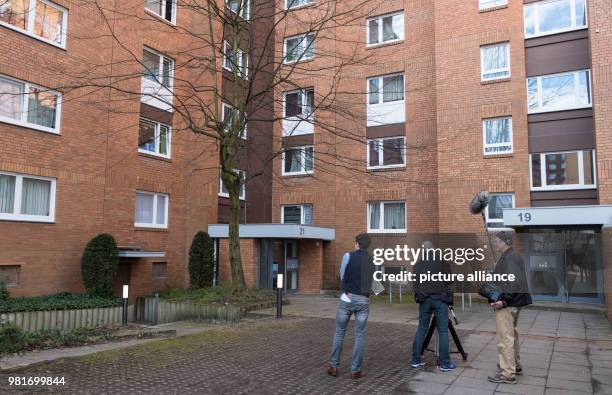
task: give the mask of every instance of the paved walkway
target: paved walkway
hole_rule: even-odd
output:
[[[535,394],[596,394],[612,393],[612,337],[609,326],[602,315],[591,314],[526,310],[521,314],[522,354],[525,373],[516,385],[491,384],[486,380],[487,375],[494,373],[497,360],[493,314],[488,307],[475,305],[470,312],[457,312],[462,323],[457,327],[465,349],[470,355],[467,362],[462,362],[457,355],[452,355],[461,367],[454,372],[440,373],[435,370],[432,352],[426,354],[427,368],[423,370],[410,369],[408,365],[412,339],[416,328],[416,305],[390,306],[383,303],[374,303],[368,328],[364,366],[369,376],[356,382],[350,379],[348,370],[353,339],[351,334],[347,335],[340,376],[335,379],[325,375],[334,327],[335,298],[292,298],[292,304],[284,309],[285,319],[278,321],[271,316],[273,309],[236,327],[225,327],[185,337],[159,341],[82,357],[65,359],[23,369],[15,373],[1,374],[0,393],[61,391],[68,393],[134,393],[267,394],[393,394],[409,393],[458,394],[472,395],[502,393]],[[41,376],[65,376],[65,387],[9,387],[7,375],[24,377]]]

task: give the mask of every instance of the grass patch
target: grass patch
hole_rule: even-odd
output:
[[[222,284],[216,287],[177,289],[166,290],[158,292],[160,298],[170,301],[178,302],[189,301],[205,304],[212,304],[217,303],[246,305],[275,300],[275,295],[272,290],[256,289],[246,289],[243,295],[239,296],[232,295],[231,285],[227,284]]]

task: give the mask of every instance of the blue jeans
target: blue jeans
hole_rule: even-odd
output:
[[[438,364],[446,364],[450,362],[449,351],[448,324],[448,304],[436,299],[428,298],[419,306],[419,324],[417,332],[415,336],[413,345],[412,362],[421,362],[422,347],[429,328],[430,319],[433,312],[436,323],[436,329],[439,335],[439,357]]]
[[[340,300],[337,310],[336,319],[336,329],[333,341],[333,347],[330,365],[337,368],[340,364],[343,342],[351,315],[355,314],[355,327],[354,331],[355,337],[355,341],[352,360],[351,371],[356,372],[360,371],[363,358],[364,341],[367,321],[369,313],[369,299],[355,295],[350,295],[351,299],[351,303]]]

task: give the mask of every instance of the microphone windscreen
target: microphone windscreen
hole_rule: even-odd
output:
[[[469,209],[472,214],[479,214],[485,209],[489,202],[489,193],[486,191],[481,191],[473,198],[469,205]]]

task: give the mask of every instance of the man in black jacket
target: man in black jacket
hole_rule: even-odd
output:
[[[508,383],[512,384],[516,382],[516,375],[522,374],[522,369],[520,365],[519,344],[519,336],[517,328],[519,314],[521,307],[531,304],[532,300],[529,292],[523,259],[512,247],[512,235],[508,232],[502,231],[496,233],[493,239],[493,245],[501,254],[493,272],[497,274],[514,274],[515,281],[500,282],[496,284],[502,289],[503,293],[500,300],[490,303],[496,312],[496,328],[499,359],[499,373],[494,376],[488,377],[489,381],[497,383]]]
[[[445,282],[429,281],[419,282],[420,274],[425,274],[429,271],[432,274],[438,273],[451,274],[450,264],[436,256],[433,243],[427,241],[422,244],[427,253],[425,260],[417,262],[414,268],[414,273],[417,279],[414,283],[415,300],[419,305],[419,326],[413,342],[413,351],[411,367],[418,368],[425,366],[421,356],[423,343],[428,330],[432,313],[435,319],[439,338],[439,357],[438,366],[439,370],[444,372],[454,370],[457,366],[450,360],[449,351],[448,326],[448,308],[453,302],[453,293],[451,287],[452,281]]]
[[[343,257],[340,268],[341,290],[341,297],[338,305],[336,317],[336,329],[333,341],[331,361],[327,372],[330,376],[337,377],[344,338],[348,324],[352,315],[355,315],[355,341],[351,369],[351,378],[356,379],[364,377],[365,373],[361,368],[364,346],[366,325],[369,314],[370,295],[375,268],[372,258],[367,250],[370,244],[370,239],[368,235],[363,233],[356,236],[355,251],[347,252]]]

